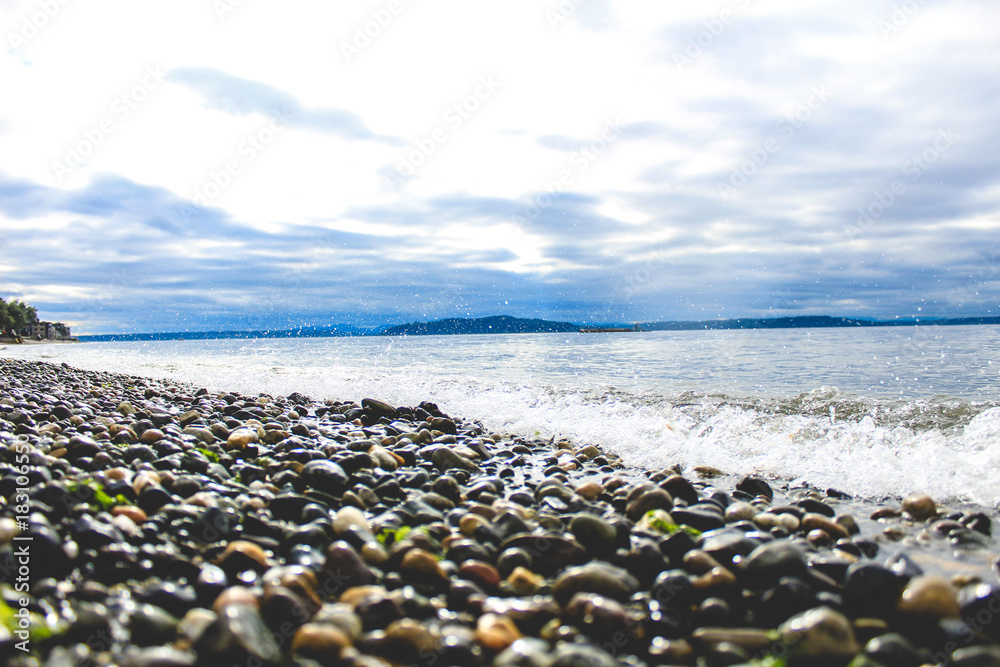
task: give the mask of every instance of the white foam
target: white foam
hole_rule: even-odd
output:
[[[492,430],[540,438],[565,437],[579,443],[594,443],[620,454],[628,464],[646,467],[711,465],[733,474],[758,474],[839,489],[866,498],[883,498],[921,491],[941,500],[963,500],[989,506],[1000,504],[1000,408],[983,409],[962,427],[909,427],[887,416],[900,406],[871,400],[871,416],[859,415],[858,401],[838,410],[843,394],[828,386],[775,408],[776,403],[714,399],[679,400],[677,393],[611,388],[595,382],[589,384],[539,381],[528,369],[487,378],[461,371],[461,360],[414,358],[388,345],[349,343],[289,355],[290,343],[232,342],[213,344],[89,345],[19,348],[15,355],[69,362],[80,368],[169,377],[211,389],[284,395],[297,391],[318,399],[358,400],[369,396],[408,406],[430,399],[450,414],[476,419]],[[903,411],[920,411],[921,406],[911,401]]]

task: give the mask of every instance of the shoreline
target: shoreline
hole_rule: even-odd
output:
[[[360,656],[412,663],[421,651],[469,650],[481,664],[495,664],[521,635],[541,638],[516,645],[541,659],[584,650],[592,665],[615,664],[627,655],[647,664],[689,664],[735,647],[750,658],[772,645],[771,633],[791,620],[851,634],[832,664],[846,664],[869,639],[895,631],[929,655],[967,650],[926,634],[977,611],[976,581],[995,585],[997,544],[986,513],[939,508],[930,498],[907,498],[902,508],[757,478],[736,479],[711,469],[649,471],[627,468],[596,447],[487,433],[475,421],[444,415],[431,403],[401,408],[370,399],[353,402],[210,392],[173,381],[79,370],[43,362],[0,358],[0,435],[8,465],[18,435],[33,450],[29,498],[51,509],[49,526],[33,526],[33,536],[54,545],[73,538],[80,554],[49,553],[78,595],[62,592],[62,602],[79,607],[81,590],[102,591],[107,610],[122,606],[120,586],[173,618],[152,642],[136,641],[136,609],[131,609],[131,640],[102,648],[114,659],[136,660],[158,646],[180,661],[261,659],[263,664],[290,664],[292,653],[366,664]],[[121,554],[151,545],[176,548],[196,570],[169,559],[147,570]],[[315,607],[290,635],[267,623],[276,603],[308,608]],[[406,587],[450,611],[420,618],[396,595]],[[148,593],[159,580],[193,591],[185,604]],[[860,571],[887,577],[888,588],[867,592],[853,582]],[[265,582],[290,566],[304,568],[279,594]],[[257,647],[226,619],[231,614],[264,634]],[[967,645],[1000,640],[1000,619],[983,632],[969,634]],[[818,643],[798,641],[784,647],[806,665]],[[60,592],[36,579],[35,603],[60,601]],[[10,504],[0,512],[0,546],[11,547]],[[860,623],[858,596],[879,612],[880,625]],[[87,551],[116,563],[110,575],[86,566]],[[55,485],[92,508],[83,520],[79,504],[54,502]],[[334,566],[351,574],[331,591],[322,586]],[[799,596],[786,610],[766,601],[792,592]],[[222,582],[206,591],[196,583],[219,570]],[[571,628],[585,642],[567,645],[557,628]],[[416,645],[411,623],[421,623],[429,644]],[[373,609],[396,608],[389,623],[371,617]],[[51,639],[37,642],[43,655],[61,646]],[[72,624],[56,636],[73,640]]]
[[[36,345],[59,344],[77,344],[83,342],[78,340],[70,340],[46,339],[39,341],[31,339],[23,339],[20,341],[10,338],[0,338],[0,346],[15,345]]]

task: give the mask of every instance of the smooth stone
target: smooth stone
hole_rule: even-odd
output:
[[[178,422],[182,428],[189,426],[193,422],[201,419],[202,415],[196,410],[192,410],[182,413],[178,418]]]
[[[886,567],[873,563],[859,562],[849,567],[842,591],[845,610],[853,617],[863,616],[884,618],[894,611],[897,598],[907,582]]]
[[[259,441],[259,437],[256,432],[247,428],[240,428],[231,432],[227,438],[226,448],[230,450],[240,450],[244,449],[249,445]]]
[[[677,524],[683,524],[702,532],[724,527],[725,523],[722,510],[713,504],[705,503],[690,506],[686,508],[674,508],[670,513]]]
[[[735,501],[728,506],[724,513],[724,518],[727,523],[734,523],[745,520],[751,520],[761,512],[761,510],[748,502],[742,501]]]
[[[933,575],[922,575],[912,579],[903,591],[897,604],[897,610],[902,614],[913,618],[936,621],[947,618],[958,618],[960,609],[955,590],[947,580],[942,577]]]
[[[742,561],[740,579],[750,590],[763,591],[775,586],[782,577],[790,576],[802,578],[806,578],[808,569],[805,553],[799,546],[783,541],[775,541],[757,547]]]
[[[562,620],[573,626],[584,629],[585,633],[599,639],[620,637],[632,640],[642,636],[643,632],[638,622],[630,616],[619,602],[593,593],[577,593],[567,605]]]
[[[488,650],[496,653],[506,649],[523,636],[519,629],[510,619],[496,614],[488,613],[479,617],[476,624],[475,638],[478,643]]]
[[[1000,666],[1000,647],[992,646],[975,646],[960,649],[953,652],[951,661],[946,663],[950,667],[996,667]]]
[[[860,534],[860,528],[853,516],[849,515],[840,515],[835,518],[835,522],[847,530],[850,535],[856,535]]]
[[[986,583],[983,583],[964,587],[958,594],[958,600],[960,604],[960,615],[969,625],[981,628],[985,634],[1000,642],[1000,614],[995,610],[1000,610],[1000,588]]]
[[[917,650],[909,640],[896,633],[888,633],[876,637],[870,640],[865,647],[863,654],[885,667],[920,667],[925,661],[925,655]]]
[[[251,569],[259,574],[266,572],[272,565],[270,560],[262,548],[253,542],[242,540],[237,540],[229,544],[216,564],[228,575],[237,574]]]
[[[376,579],[373,573],[361,559],[357,552],[345,541],[336,541],[328,548],[322,571],[319,575],[321,579],[320,584],[323,594],[329,598],[338,596],[342,592],[350,587],[374,584]]]
[[[584,644],[578,644],[563,642],[553,652],[553,661],[550,667],[620,667],[620,663],[610,654],[598,647]]]
[[[384,655],[399,662],[411,661],[413,656],[436,653],[440,646],[440,635],[430,627],[410,618],[405,618],[393,622],[386,628],[381,645],[381,649]]]
[[[692,483],[684,477],[674,473],[661,482],[659,486],[669,493],[675,499],[681,499],[689,505],[696,504],[699,500],[699,493]]]
[[[736,485],[736,489],[744,492],[752,496],[764,496],[769,500],[773,500],[773,491],[769,484],[764,480],[758,477],[747,476]]]
[[[323,664],[339,661],[344,650],[351,645],[351,640],[346,634],[332,624],[306,623],[297,629],[292,639],[291,650],[292,654],[315,660]]]
[[[683,555],[682,564],[684,569],[691,574],[696,575],[702,575],[712,570],[721,566],[721,563],[712,556],[701,549],[692,549]]]
[[[310,487],[322,492],[337,496],[343,493],[347,488],[349,477],[341,466],[331,461],[325,460],[313,460],[305,464],[300,474],[303,481]]]
[[[902,503],[902,510],[918,521],[924,521],[937,515],[937,507],[934,500],[929,495],[912,495],[904,499]]]
[[[371,527],[363,512],[356,507],[343,507],[337,511],[333,524],[333,531],[339,535],[346,533],[349,529],[354,528],[364,533],[372,534]]]
[[[394,418],[397,414],[397,409],[391,405],[381,400],[370,398],[364,398],[361,402],[362,408],[367,412],[371,413],[376,419],[384,417]]]
[[[459,576],[478,585],[484,589],[490,591],[494,590],[499,586],[501,579],[500,575],[496,568],[490,563],[476,560],[468,560],[461,563],[458,572]]]
[[[399,572],[407,579],[421,584],[429,585],[438,591],[447,587],[449,579],[448,575],[443,569],[434,555],[422,549],[412,548],[404,554],[399,566]]]
[[[789,664],[840,667],[847,665],[860,651],[850,621],[841,614],[827,607],[818,607],[792,617],[778,628],[779,637],[788,646]]]
[[[281,648],[255,608],[247,605],[230,605],[221,610],[218,617],[204,632],[194,646],[200,658],[204,656],[220,661],[246,663],[252,662],[270,667],[277,667],[282,664],[282,655]]]
[[[283,586],[268,586],[260,600],[260,613],[266,624],[273,629],[280,629],[284,624],[289,624],[293,627],[298,627],[304,624],[311,618],[312,614],[304,599],[295,592]]]
[[[178,619],[174,617],[159,607],[145,603],[138,605],[131,615],[129,622],[130,635],[132,643],[138,646],[146,646],[161,645],[172,641],[176,635]]]
[[[505,581],[516,594],[521,595],[531,595],[537,592],[544,583],[544,578],[534,573],[530,570],[522,566],[517,566],[510,574]]]
[[[582,592],[594,593],[623,602],[628,600],[630,596],[638,590],[639,581],[624,569],[600,561],[596,561],[585,565],[570,568],[557,578],[552,589],[552,595],[562,606],[566,605],[575,594]]]
[[[714,531],[704,534],[700,549],[717,560],[721,564],[728,567],[732,565],[734,558],[738,556],[743,557],[747,556],[760,546],[759,542],[747,538],[744,533],[734,529],[730,530],[723,529],[722,531]]]
[[[626,516],[632,521],[637,521],[643,517],[647,512],[658,509],[669,511],[673,508],[673,500],[669,493],[659,488],[655,487],[644,492],[628,504],[625,511]]]
[[[496,657],[493,663],[494,667],[551,667],[554,658],[550,654],[549,642],[539,639],[530,637],[518,639]]]
[[[189,644],[195,644],[208,627],[218,618],[215,612],[199,607],[192,607],[180,620],[177,627],[177,635],[179,639],[183,639]]]
[[[375,445],[370,448],[367,453],[371,456],[377,467],[390,472],[398,469],[402,464],[401,460],[385,448],[379,445]]]
[[[690,644],[703,650],[713,645],[725,642],[733,644],[742,648],[749,653],[759,653],[771,647],[774,642],[767,630],[749,628],[702,627],[695,630],[690,636]]]
[[[257,593],[249,588],[241,585],[234,585],[222,591],[216,598],[213,603],[213,610],[216,614],[220,614],[227,608],[233,606],[242,606],[259,607],[259,602]]]
[[[462,456],[447,446],[441,446],[436,449],[431,456],[432,463],[440,470],[443,471],[454,469],[464,470],[470,472],[474,472],[479,469],[477,465],[470,460]]]
[[[532,570],[543,575],[550,576],[562,571],[568,566],[577,565],[587,562],[588,556],[586,550],[575,541],[556,536],[526,535],[515,535],[501,544],[499,548],[501,552],[511,548],[520,548],[525,550],[532,559]]]
[[[801,525],[802,529],[807,531],[816,530],[821,530],[835,540],[849,537],[849,533],[847,529],[834,521],[818,513],[807,513],[801,520]]]
[[[570,521],[569,530],[578,542],[591,553],[605,553],[613,550],[617,540],[617,530],[614,525],[600,517],[586,513],[575,514]]]

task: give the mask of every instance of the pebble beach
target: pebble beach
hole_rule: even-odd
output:
[[[0,661],[20,667],[246,665],[601,667],[659,665],[1000,666],[1000,590],[992,508],[966,506],[907,489],[879,502],[753,475],[736,477],[709,466],[636,470],[591,443],[490,432],[473,418],[446,414],[431,402],[399,407],[374,398],[249,395],[142,377],[78,370],[68,366],[0,358]]]

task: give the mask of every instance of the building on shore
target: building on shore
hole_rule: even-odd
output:
[[[61,323],[55,323],[44,321],[40,321],[32,324],[27,327],[20,332],[22,336],[28,337],[38,340],[68,339],[72,337],[70,327]]]

